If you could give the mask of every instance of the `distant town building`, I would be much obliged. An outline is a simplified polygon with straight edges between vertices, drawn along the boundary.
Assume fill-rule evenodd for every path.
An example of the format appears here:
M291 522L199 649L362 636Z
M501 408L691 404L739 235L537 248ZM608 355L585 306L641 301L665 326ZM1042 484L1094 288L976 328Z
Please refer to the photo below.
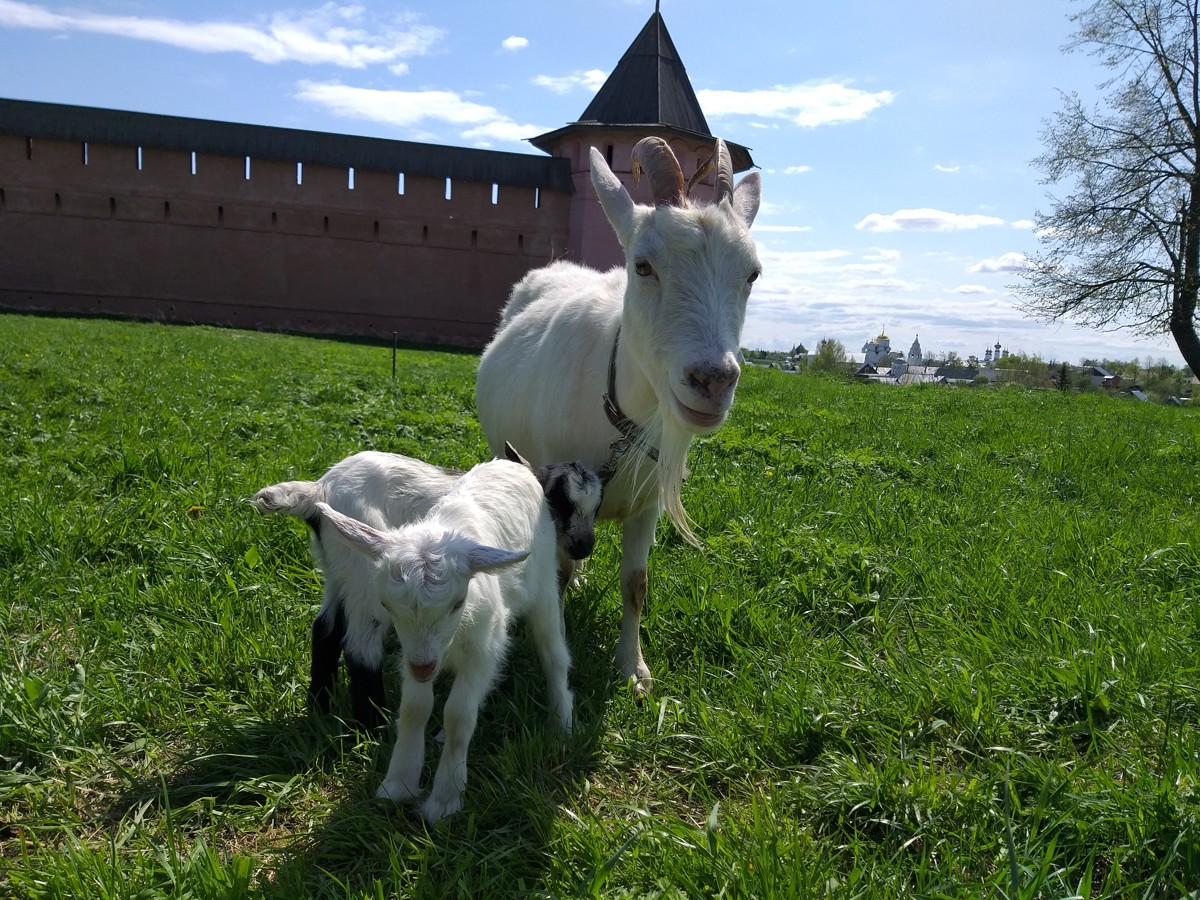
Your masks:
M875 339L864 344L861 351L864 355L864 364L871 367L877 366L886 358L890 358L892 353L889 336L882 331Z
M908 365L913 366L918 366L923 365L924 360L923 353L919 340L919 336L915 336L908 353L907 360Z

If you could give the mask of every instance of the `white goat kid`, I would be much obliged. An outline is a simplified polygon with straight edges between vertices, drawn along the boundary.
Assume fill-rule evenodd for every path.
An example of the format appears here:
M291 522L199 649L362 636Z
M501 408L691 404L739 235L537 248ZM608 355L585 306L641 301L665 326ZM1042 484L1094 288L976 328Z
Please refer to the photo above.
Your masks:
M383 610L362 602L347 602L365 563L362 556L327 534L316 504L323 501L335 510L379 530L421 520L460 480L464 472L439 467L399 454L363 450L338 462L316 481L289 481L262 488L251 500L261 513L284 513L304 520L312 527L312 551L325 576L322 607L312 627L312 656L309 694L316 709L328 714L339 662L344 652L349 677L353 719L368 729L383 724L382 710L385 706L383 677L384 637L392 622ZM510 446L505 446L507 458L531 468L540 483L557 532L560 589L574 568L570 560L589 556L594 544L594 526L601 490L598 476L577 463L554 463L534 469Z
M311 528L311 550L324 576L322 607L312 626L312 653L309 694L313 704L321 713L328 713L338 666L344 651L354 720L367 728L383 724L381 711L385 706L383 676L384 638L391 621L382 608L372 606L361 598L351 599L353 592L361 589L362 556L328 534L316 505L322 501L341 513L379 530L422 519L461 478L462 473L396 454L365 450L337 462L318 481L290 481L264 487L251 500L261 513L284 513L305 520Z
M748 295L761 270L749 229L760 203L760 179L754 172L734 186L728 149L719 139L715 149L716 187L712 203L691 201L689 191L713 166L701 167L686 187L678 161L663 139L647 137L633 149L634 179L644 170L649 175L655 206L637 205L594 147L591 151L591 176L600 202L625 251L627 265L604 273L562 261L529 273L513 290L495 337L482 356L477 379L477 407L481 426L494 452L510 439L535 463L572 458L601 473L606 485L599 517L621 520L623 528L620 578L623 608L616 663L640 693L653 684L640 647L640 620L647 589L647 562L657 520L664 508L680 533L697 545L679 496L691 437L719 429L731 406L740 371L736 358Z
M390 764L376 795L398 801L418 797L424 759L425 727L433 707L433 682L444 668L456 675L444 708L445 745L422 815L430 823L460 810L467 779L466 757L480 707L496 679L507 650L510 626L517 616L527 616L549 685L549 704L553 720L567 730L571 724L573 699L567 681L569 658L557 586L558 573L555 530L540 484L528 467L505 460L495 460L472 468L436 503L424 519L395 528L378 529L319 502L315 508L352 550L362 554L370 562L346 599L348 606L363 603L369 608L386 610L397 630L404 657L402 695L397 718L397 737Z

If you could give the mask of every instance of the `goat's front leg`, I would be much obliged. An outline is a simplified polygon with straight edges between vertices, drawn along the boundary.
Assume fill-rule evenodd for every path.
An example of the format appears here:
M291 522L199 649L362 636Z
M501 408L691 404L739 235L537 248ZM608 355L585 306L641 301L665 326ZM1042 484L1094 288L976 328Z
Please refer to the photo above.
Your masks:
M401 701L397 717L397 734L392 756L386 775L376 793L377 797L390 799L397 802L418 796L420 792L420 777L424 762L425 727L433 707L433 682L417 682L409 673L406 666L404 670Z
M433 823L462 809L462 795L467 783L467 751L475 729L479 709L491 685L498 667L498 660L477 659L473 661L475 671L459 673L447 698L443 716L445 743L429 796L420 809L425 821Z
M635 694L639 696L649 693L653 685L651 673L643 658L640 641L640 623L647 592L648 577L647 572L649 551L654 539L654 531L660 512L659 506L655 503L625 521L623 527L620 578L623 607L616 661L624 679L631 684Z
M569 650L566 643L563 611L558 598L547 597L536 599L528 614L528 620L547 680L549 701L553 718L565 730L569 730L572 722L573 697L569 688L568 675L570 664Z

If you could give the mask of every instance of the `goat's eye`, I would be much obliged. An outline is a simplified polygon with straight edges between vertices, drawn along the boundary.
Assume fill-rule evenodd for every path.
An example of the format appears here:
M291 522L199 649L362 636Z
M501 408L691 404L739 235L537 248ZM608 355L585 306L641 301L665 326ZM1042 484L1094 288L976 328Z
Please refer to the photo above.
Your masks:
M754 270L747 279L747 284L753 284L759 277L761 273L760 270Z
M649 262L643 259L640 259L635 262L635 267L634 267L636 274L643 277L650 276L653 274L653 270Z
M456 612L460 610L464 605L465 600L458 600L452 607L451 611Z

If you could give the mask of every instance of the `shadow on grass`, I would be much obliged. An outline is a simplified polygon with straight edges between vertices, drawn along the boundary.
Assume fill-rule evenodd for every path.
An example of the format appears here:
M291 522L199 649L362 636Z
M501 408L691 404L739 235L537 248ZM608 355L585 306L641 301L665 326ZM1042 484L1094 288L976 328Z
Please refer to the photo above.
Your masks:
M470 776L462 812L430 827L420 818L417 803L396 804L372 798L391 753L391 731L376 749L374 764L345 784L344 801L323 818L318 828L285 849L270 878L259 880L263 893L268 897L386 895L443 900L447 896L500 897L521 893L557 895L575 878L556 843L562 805L574 806L594 768L609 704L622 695L613 680L612 643L593 639L597 629L596 592L585 591L568 600L568 631L573 653L572 685L576 693L575 728L566 738L549 721L542 703L545 681L532 644L520 630L515 636L506 671L482 710L469 756ZM426 789L443 747L432 738L427 745ZM447 685L440 684L429 736L440 730L440 711Z
M544 705L545 679L532 644L521 627L515 634L505 672L482 709L468 758L470 773L463 811L430 827L420 818L417 803L396 804L373 798L387 765L395 736L392 726L365 736L348 728L337 718L305 714L272 721L217 715L205 729L203 744L183 753L186 762L159 779L136 782L109 812L114 820L145 817L151 808L164 818L168 809L176 831L199 831L208 840L216 824L237 833L220 838L222 855L250 855L254 860L256 892L268 897L403 896L407 897L506 896L516 891L535 892L548 881L571 884L572 875L553 851L561 805L574 805L595 765L609 703L625 695L614 682L611 638L616 630L597 622L598 592L586 590L568 600L568 631L573 652L572 685L576 695L575 728L567 737L549 723ZM424 785L427 791L443 747L435 740L450 679L440 679L428 729ZM343 688L334 697L334 713L348 714L350 707ZM398 675L387 684L389 702L399 701Z

